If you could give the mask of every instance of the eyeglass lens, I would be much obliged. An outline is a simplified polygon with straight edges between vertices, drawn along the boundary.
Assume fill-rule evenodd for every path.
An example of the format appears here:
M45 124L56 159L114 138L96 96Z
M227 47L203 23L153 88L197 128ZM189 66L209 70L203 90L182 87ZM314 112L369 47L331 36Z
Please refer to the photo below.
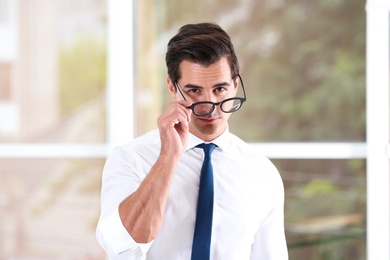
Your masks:
M200 116L204 116L210 114L214 111L216 104L211 102L201 102L197 103L194 103L192 107L194 114ZM226 113L231 113L236 111L241 107L242 101L241 99L237 98L231 98L233 99L228 99L221 102L219 105L220 106L222 111Z

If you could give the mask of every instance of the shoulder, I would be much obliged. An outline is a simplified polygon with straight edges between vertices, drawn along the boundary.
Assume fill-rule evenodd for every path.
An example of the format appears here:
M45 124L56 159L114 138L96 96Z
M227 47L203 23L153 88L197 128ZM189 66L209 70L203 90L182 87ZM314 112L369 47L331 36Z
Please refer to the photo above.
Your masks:
M150 145L159 145L160 143L160 141L159 130L157 129L154 130L140 136L121 146L121 147L126 148L136 148L141 146Z
M269 161L269 160L264 154L261 150L257 149L251 144L242 140L242 139L235 135L231 133L229 133L230 144L229 145L229 150L232 150L244 157L254 160Z
M130 154L134 155L133 156L138 154L141 155L143 154L148 155L154 154L159 152L160 150L161 145L160 140L159 133L158 129L156 129L138 137L126 143L115 148L112 152L113 156L115 154L121 154L126 156Z
M244 141L241 138L231 133L229 134L230 142L230 146L228 151L234 153L233 157L239 158L253 169L259 169L263 173L267 173L275 176L279 176L279 172L271 160L264 155L263 151L257 148L253 145Z

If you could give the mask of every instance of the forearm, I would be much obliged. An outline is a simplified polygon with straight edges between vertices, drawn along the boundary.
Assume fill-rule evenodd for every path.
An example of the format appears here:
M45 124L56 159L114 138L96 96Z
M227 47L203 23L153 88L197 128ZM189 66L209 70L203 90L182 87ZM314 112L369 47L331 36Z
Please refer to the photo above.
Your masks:
M162 224L164 212L169 192L173 178L178 158L173 158L167 155L160 155L158 159L144 180L136 191L125 199L119 206L119 214L124 226L134 240L139 243L146 243L152 241L157 235L160 230Z

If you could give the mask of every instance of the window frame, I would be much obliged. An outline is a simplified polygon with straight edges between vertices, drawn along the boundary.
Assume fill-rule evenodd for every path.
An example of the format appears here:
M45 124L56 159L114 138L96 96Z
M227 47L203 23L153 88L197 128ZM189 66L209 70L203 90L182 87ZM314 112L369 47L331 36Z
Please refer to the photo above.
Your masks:
M389 92L389 71L390 67L389 62L389 36L390 32L389 22L390 0L368 0L366 4L367 29L366 44L367 42L366 63L367 73L366 81L366 111L367 116L366 127L367 137L366 141L367 151L367 259L371 260L378 259L390 259L390 184L390 180L389 176L390 172L389 164L390 152L389 148L390 132L389 112L390 106L389 101L390 97Z

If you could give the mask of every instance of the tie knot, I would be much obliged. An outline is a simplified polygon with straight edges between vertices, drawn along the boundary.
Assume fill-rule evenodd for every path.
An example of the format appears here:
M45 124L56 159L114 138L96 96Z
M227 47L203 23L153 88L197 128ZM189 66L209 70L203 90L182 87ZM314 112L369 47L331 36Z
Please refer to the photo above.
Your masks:
M205 155L205 157L210 157L212 152L213 152L213 150L218 146L213 143L203 143L198 145L195 147L202 148L203 148Z

